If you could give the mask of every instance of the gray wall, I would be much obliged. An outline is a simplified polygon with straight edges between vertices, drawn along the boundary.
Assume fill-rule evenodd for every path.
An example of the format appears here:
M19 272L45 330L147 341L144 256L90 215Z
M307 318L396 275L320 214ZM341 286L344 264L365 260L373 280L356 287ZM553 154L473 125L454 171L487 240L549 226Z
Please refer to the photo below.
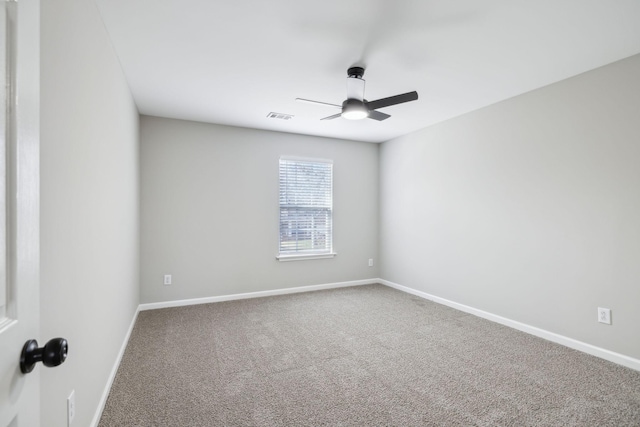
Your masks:
M368 258L377 259L377 205L378 146L374 144L329 139L142 116L141 121L141 299L143 303L223 295L356 280L379 277L377 267L368 267ZM281 155L328 158L334 160L334 247L338 255L332 259L280 262L276 260L278 239L278 160ZM163 286L163 274L173 274L172 286Z
M640 289L640 77L639 55L382 144L380 156L380 220L381 276L387 280L620 353L640 359L640 341L638 337ZM596 322L598 306L612 309L613 326L607 326Z
M69 356L66 364L54 369L41 369L41 418L46 426L66 426L66 397L75 388L77 413L73 426L89 426L139 301L139 249L138 242L139 228L138 159L139 117L94 2L82 0L58 0L41 2L41 317L41 334L37 341L42 342L61 335L69 340Z

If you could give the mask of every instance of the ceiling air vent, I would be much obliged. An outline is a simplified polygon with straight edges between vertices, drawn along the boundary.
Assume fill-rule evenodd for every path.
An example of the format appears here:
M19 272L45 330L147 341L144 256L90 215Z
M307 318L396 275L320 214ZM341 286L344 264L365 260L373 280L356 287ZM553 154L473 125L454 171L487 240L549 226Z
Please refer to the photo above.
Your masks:
M295 116L281 113L271 112L266 116L269 118L285 120L289 120L293 118Z

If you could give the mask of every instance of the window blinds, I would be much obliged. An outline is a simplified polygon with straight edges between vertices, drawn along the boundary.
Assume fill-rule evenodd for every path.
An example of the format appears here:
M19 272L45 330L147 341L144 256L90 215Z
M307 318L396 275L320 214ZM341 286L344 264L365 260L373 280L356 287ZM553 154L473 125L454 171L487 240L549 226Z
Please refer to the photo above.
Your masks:
M281 158L279 165L279 177L280 231L279 248L280 254L318 254L331 253L332 247L332 162L324 160L302 160L290 158Z

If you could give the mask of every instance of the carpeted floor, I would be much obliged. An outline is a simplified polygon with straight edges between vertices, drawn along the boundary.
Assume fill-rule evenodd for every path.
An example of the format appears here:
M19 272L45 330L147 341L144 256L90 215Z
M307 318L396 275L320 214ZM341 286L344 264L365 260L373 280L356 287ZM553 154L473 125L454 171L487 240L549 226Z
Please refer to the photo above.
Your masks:
M640 426L640 373L550 342L381 285L368 285L348 288L140 312L98 427L161 426L464 426Z

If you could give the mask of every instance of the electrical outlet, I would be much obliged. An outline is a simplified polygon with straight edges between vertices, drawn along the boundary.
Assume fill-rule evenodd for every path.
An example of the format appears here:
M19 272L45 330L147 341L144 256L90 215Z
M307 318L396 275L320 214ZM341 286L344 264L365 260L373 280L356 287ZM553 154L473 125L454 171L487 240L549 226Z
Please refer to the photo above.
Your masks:
M373 265L374 260L373 259L369 259L368 262L368 266L370 267L374 266Z
M72 390L67 400L68 423L70 427L75 417L75 409L76 411L75 402L75 390Z
M598 322L611 325L611 310L607 308L602 308L598 307Z
M164 285L171 285L172 283L172 275L168 274L165 274L164 277Z

